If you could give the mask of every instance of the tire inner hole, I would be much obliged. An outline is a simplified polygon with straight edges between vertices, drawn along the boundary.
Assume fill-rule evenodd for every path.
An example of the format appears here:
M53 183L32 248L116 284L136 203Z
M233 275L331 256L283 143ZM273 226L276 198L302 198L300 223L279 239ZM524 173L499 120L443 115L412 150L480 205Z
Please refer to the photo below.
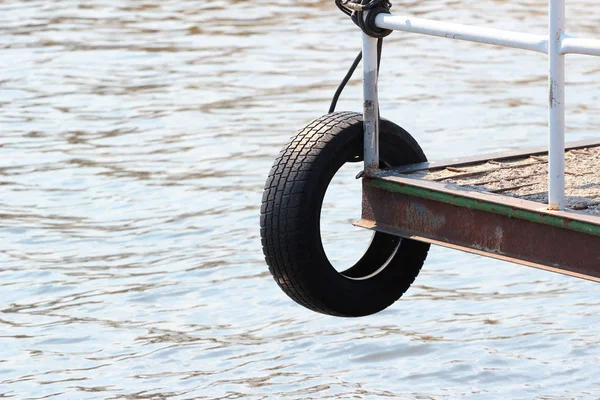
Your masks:
M320 226L321 237L325 253L331 264L338 272L342 272L353 266L362 256L368 248L374 235L372 231L353 226L352 223L360 219L362 194L361 181L356 179L356 175L361 172L364 166L362 162L351 162L343 165L333 178L329 185L324 198L321 211Z

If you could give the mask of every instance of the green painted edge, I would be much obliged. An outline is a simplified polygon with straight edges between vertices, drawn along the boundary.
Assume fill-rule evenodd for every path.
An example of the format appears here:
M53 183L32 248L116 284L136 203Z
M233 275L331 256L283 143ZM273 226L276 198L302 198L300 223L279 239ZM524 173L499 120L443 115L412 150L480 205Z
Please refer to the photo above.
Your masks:
M559 228L571 230L591 235L600 236L600 226L595 224L581 221L573 220L560 216L556 216L494 203L485 200L475 199L454 194L450 194L426 188L411 186L404 183L393 182L376 178L370 178L369 183L374 186L390 191L449 204L470 209L478 210L505 216L509 218L515 218L535 223L543 224Z

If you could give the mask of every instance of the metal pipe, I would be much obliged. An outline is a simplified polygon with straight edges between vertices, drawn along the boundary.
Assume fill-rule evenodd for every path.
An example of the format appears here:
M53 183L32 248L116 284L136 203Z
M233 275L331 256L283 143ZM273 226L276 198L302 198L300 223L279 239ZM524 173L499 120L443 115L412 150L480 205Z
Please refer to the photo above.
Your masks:
M564 191L565 187L564 164L564 155L565 151L564 136L565 117L564 104L565 69L564 55L561 54L561 41L564 34L565 24L565 0L550 0L549 19L548 55L549 65L549 145L548 182L548 210L562 210L564 206Z
M563 33L560 49L560 54L582 54L587 55L600 56L600 40L571 37Z
M378 170L379 166L379 113L377 84L378 74L378 70L377 39L369 36L363 33L362 38L363 68L363 107L364 141L364 172L368 174Z
M547 54L548 38L542 35L537 35L494 29L482 28L466 25L415 18L405 16L380 13L375 20L376 26L383 29L390 29L460 40L497 45L501 46L535 51Z

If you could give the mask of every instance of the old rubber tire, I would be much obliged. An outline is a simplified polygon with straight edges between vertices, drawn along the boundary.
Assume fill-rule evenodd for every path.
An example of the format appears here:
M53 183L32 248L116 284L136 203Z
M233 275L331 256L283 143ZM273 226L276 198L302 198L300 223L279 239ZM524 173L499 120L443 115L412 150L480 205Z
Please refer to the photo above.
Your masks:
M298 132L281 152L269 173L262 200L261 215L261 235L263 251L270 271L278 284L286 294L298 303L314 311L336 316L355 317L373 314L389 306L402 296L417 276L427 255L429 244L377 232L364 255L355 265L343 272L337 272L328 260L321 241L320 226L321 207L329 183L344 163L363 161L363 124L361 115L353 112L330 113L314 120ZM418 143L401 127L382 119L380 125L380 158L383 165L392 166L427 161Z

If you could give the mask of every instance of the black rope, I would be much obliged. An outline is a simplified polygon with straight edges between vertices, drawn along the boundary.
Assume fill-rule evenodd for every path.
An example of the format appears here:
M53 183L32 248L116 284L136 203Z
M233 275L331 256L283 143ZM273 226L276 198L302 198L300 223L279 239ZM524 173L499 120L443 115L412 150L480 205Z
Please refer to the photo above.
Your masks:
M329 113L333 113L337 105L338 100L343 90L348 82L351 78L362 58L362 51L358 53L358 54L347 73L338 87L334 95L329 109Z
M381 61L382 52L383 42L383 38L379 38L377 44L377 76L379 76L379 72Z
M351 17L352 11L345 7L344 4L345 2L341 0L335 0L335 3L338 8L347 15Z
M389 10L392 6L390 0L335 0L336 5L343 11L349 15L352 11L356 11L360 12L369 10L373 9L377 7L381 7L385 8Z
M347 15L350 16L353 21L363 32L372 37L377 38L381 38L389 35L392 31L387 29L383 29L376 26L375 21L376 16L381 13L389 13L389 11L392 6L390 0L335 0L335 3L338 8Z
M357 67L362 59L362 50L356 57L347 73L338 87L332 99L329 110L329 113L334 113L340 96L349 80L350 80ZM377 45L377 71L379 76L379 70L381 62L381 58L383 42L383 38L379 38Z

